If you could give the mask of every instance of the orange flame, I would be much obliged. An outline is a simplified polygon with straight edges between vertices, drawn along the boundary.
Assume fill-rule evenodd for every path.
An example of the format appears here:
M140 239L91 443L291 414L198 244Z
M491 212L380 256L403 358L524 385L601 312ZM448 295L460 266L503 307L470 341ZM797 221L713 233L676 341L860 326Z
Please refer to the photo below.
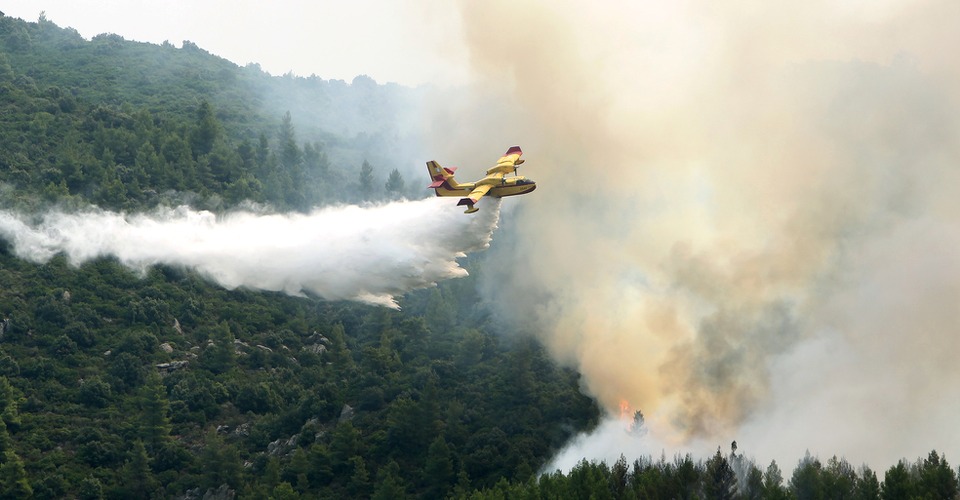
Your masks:
M628 401L622 398L619 405L620 413L620 417L619 415L620 420L628 420L632 418L631 415L630 406Z

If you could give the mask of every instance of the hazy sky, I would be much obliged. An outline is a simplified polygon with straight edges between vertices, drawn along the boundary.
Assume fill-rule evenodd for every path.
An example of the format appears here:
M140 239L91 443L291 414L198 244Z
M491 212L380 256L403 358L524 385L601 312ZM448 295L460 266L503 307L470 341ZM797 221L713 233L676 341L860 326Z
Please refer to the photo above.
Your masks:
M415 85L431 81L443 84L463 83L466 74L465 65L456 63L463 60L465 51L457 33L459 24L454 3L435 0L403 1L364 0L336 1L285 0L266 2L247 0L14 0L0 4L0 12L34 22L45 11L47 19L62 27L73 27L87 39L102 33L115 33L129 40L157 43L168 41L178 46L186 39L206 50L241 65L254 62L273 75L292 72L302 76L316 75L322 78L350 81L357 75L366 74L380 83L392 82Z

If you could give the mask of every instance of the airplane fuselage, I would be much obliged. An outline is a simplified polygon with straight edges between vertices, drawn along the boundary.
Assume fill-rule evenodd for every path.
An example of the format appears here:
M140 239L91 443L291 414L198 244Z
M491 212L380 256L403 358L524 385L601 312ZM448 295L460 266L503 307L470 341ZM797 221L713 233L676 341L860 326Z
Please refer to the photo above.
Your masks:
M536 189L536 185L535 181L518 176L489 181L492 186L486 196L498 198L502 197L526 194ZM435 189L437 196L463 197L466 196L478 186L488 182L485 179L480 181L468 183L459 183L457 189L451 189L444 185Z

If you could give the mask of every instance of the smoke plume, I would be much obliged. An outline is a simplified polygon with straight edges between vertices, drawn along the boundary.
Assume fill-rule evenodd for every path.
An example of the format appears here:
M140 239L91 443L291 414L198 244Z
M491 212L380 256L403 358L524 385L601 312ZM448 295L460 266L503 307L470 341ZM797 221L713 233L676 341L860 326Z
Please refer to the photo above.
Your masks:
M460 2L464 34L476 80L475 92L437 109L434 123L448 131L452 122L471 123L469 134L437 146L469 151L479 135L488 143L521 143L528 159L523 168L541 187L518 205L489 257L502 265L484 268L500 313L540 336L554 356L584 374L584 388L615 416L622 401L644 411L650 431L647 446L680 450L703 442L705 451L736 438L745 452L790 463L808 449L880 465L938 449L960 457L960 436L951 430L960 406L960 331L960 146L957 126L960 64L945 48L958 45L960 4L948 1L822 2L752 2L734 5L703 1L586 3L527 1Z
M243 287L300 295L308 293L328 299L348 299L397 308L394 296L447 279L467 275L455 260L468 252L486 248L498 221L499 204L491 201L474 217L465 217L450 199L432 199L401 201L369 207L345 206L322 208L307 214L261 214L241 210L220 216L187 208L163 209L147 214L123 214L94 209L76 213L51 211L39 217L29 218L8 212L0 212L0 238L10 241L15 255L41 263L62 252L74 266L101 256L112 256L131 269L143 271L154 263L192 268L228 289Z

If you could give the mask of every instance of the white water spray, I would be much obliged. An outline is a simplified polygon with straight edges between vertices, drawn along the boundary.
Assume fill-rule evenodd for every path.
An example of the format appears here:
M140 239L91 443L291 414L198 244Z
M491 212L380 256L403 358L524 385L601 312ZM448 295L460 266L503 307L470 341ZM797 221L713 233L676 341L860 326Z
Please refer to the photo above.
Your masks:
M301 295L308 292L330 300L346 299L397 308L395 297L410 290L430 286L441 280L465 276L466 272L455 259L487 247L499 219L499 201L489 201L475 216L467 216L449 199L433 198L414 201L399 201L370 207L344 206L321 208L307 214L260 214L248 211L234 211L221 216L184 207L159 209L151 213L136 214L115 213L94 208L74 213L50 211L32 223L28 217L0 210L0 238L9 241L16 256L36 262L45 262L62 251L73 266L99 257L113 256L126 266L142 272L155 263L192 268L228 289L243 287Z

